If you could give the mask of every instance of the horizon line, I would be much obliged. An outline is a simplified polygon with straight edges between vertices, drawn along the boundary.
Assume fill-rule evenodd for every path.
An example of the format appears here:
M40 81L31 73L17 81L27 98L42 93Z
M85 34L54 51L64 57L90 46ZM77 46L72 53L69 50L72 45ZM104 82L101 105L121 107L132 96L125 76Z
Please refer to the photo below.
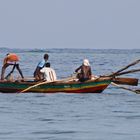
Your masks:
M139 50L140 48L76 48L72 47L74 48L60 47L55 47L49 48L51 47L45 48L35 48L37 47L33 48L21 48L13 47L15 48L5 47L0 47L2 49L22 49L20 50L25 49L35 49L39 50L50 49L80 49L87 50L85 49L99 50Z

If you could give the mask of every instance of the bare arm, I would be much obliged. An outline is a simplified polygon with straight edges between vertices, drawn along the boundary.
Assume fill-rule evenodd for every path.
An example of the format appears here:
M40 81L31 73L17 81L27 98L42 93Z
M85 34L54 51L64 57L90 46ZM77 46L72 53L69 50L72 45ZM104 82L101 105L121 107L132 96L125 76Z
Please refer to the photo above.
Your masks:
M81 69L81 66L79 67L74 71L77 72Z

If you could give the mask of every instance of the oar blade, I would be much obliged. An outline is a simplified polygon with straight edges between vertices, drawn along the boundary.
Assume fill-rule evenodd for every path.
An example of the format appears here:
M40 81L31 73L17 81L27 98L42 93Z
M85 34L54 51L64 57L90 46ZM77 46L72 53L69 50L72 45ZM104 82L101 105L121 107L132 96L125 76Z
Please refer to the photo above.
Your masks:
M116 77L118 78L114 78L113 81L113 82L117 84L126 85L137 86L138 84L138 80L140 80L136 78L132 78L120 77Z
M137 94L140 94L140 89L136 89L138 90L135 90Z

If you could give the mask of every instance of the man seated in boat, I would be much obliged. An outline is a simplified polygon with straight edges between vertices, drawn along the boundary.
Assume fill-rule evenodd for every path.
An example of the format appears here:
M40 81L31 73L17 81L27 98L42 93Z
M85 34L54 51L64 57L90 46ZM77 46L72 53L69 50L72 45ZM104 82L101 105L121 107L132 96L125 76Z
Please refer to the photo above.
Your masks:
M46 63L44 67L39 71L44 74L44 80L49 81L47 82L51 82L56 81L57 77L56 78L56 74L54 70L55 69L50 68L50 63Z
M12 70L7 76L7 77L11 75L16 67L16 69L17 69L19 73L23 80L24 78L24 77L18 63L19 59L19 56L18 58L17 54L12 53L8 53L4 59L1 73L1 80L4 80L4 76L6 68L10 66L13 66Z
M44 54L44 59L38 63L38 64L34 72L34 76L35 80L37 80L38 81L43 79L43 75L40 71L45 65L47 63L49 56L48 54Z
M79 73L77 74L77 78L78 78L80 82L85 82L83 81L90 80L92 78L92 74L90 64L88 60L89 59L85 59L84 58L83 63L80 67L75 70L76 73Z

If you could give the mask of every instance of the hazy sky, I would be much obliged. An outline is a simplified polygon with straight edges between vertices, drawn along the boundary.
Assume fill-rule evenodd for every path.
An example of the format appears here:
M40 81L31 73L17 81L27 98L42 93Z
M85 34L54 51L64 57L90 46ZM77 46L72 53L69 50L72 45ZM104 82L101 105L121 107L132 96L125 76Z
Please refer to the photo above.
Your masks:
M107 49L108 48L140 48L140 0L0 0L0 47L19 48L58 48L97 48L101 49L103 48Z

